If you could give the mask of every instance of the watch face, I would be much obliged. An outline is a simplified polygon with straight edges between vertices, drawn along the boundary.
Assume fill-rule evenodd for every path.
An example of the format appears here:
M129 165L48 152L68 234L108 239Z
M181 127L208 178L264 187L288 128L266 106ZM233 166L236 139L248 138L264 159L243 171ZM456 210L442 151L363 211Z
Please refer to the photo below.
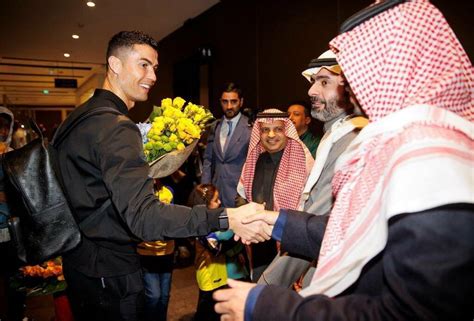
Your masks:
M219 226L220 230L227 230L229 227L228 216L224 214L222 215L220 215L218 219L219 219Z

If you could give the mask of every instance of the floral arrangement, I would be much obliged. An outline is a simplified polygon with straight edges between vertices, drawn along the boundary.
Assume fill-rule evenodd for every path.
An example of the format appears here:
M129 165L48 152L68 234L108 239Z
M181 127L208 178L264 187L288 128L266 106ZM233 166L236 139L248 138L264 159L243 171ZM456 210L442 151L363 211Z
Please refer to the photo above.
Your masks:
M49 294L65 290L66 286L66 283L64 279L62 267L62 259L60 257L47 261L39 265L21 267L17 275L12 278L11 286L18 291L25 291L28 296Z
M57 277L57 279L61 281L65 279L62 272L62 262L60 257L56 258L57 259L47 261L40 265L30 266L25 266L20 268L20 270L24 276L37 277L41 277L45 279L51 277Z
M177 97L173 99L169 98L162 99L161 106L155 106L150 117L150 126L146 126L142 133L145 157L149 163L172 151L176 150L180 151L184 150L186 146L190 145L196 140L200 138L202 131L207 123L214 118L210 111L199 105L196 105L190 102L187 103L182 97Z

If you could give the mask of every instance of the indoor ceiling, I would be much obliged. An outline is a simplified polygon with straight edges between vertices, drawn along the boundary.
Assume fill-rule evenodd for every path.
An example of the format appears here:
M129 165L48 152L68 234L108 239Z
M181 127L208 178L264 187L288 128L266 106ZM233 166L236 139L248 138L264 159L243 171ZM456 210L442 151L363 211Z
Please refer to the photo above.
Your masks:
M151 35L159 41L183 25L184 22L197 16L220 1L216 0L95 0L95 7L88 7L85 0L0 0L0 104L23 106L73 106L80 103L93 87L100 86L103 79L106 44L111 36L121 30L141 30ZM58 88L57 78L66 79L61 82L66 86L73 86L77 80L77 88ZM79 35L79 39L72 39L73 34ZM70 58L64 57L64 53L70 53Z

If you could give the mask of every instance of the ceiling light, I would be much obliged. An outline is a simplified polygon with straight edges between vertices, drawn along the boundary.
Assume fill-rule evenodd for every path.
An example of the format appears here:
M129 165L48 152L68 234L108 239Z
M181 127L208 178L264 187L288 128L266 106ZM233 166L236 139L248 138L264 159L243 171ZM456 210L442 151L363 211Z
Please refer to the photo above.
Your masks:
M68 53L64 53L64 57L69 58L70 56L70 54Z
M72 37L74 39L79 39L79 35L75 34L73 34Z
M42 91L42 93L47 95L48 93L49 95L49 90L45 89Z
M91 1L88 1L87 4L87 6L91 7L95 7L95 3Z

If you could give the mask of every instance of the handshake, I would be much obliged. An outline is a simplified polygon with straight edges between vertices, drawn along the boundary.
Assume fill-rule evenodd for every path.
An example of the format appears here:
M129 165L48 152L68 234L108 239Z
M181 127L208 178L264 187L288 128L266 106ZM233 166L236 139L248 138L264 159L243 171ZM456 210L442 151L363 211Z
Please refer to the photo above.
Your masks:
M268 211L264 209L264 205L252 202L237 208L228 208L226 209L229 222L229 229L233 230L234 234L234 238L236 241L241 240L241 242L247 245L254 243L262 242L270 239L272 234L273 228L278 217L279 213L272 211Z

